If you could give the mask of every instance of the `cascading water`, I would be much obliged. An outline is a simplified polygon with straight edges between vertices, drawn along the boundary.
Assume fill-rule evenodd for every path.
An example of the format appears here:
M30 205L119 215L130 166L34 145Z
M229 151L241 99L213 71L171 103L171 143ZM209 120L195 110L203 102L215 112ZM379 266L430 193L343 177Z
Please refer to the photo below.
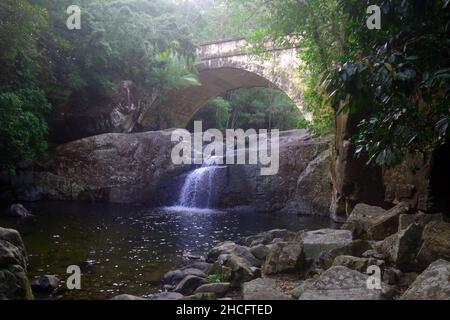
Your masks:
M199 208L206 209L214 207L221 184L225 167L223 166L209 165L205 165L189 173L186 178L182 187L178 201L177 206L188 208Z

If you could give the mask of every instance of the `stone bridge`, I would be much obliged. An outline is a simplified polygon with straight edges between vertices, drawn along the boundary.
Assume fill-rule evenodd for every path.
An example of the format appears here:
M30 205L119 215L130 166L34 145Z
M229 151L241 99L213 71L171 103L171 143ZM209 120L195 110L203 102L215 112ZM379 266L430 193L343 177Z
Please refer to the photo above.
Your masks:
M184 87L174 90L168 94L163 101L153 104L139 121L141 127L147 130L165 129L171 127L184 128L199 109L214 97L223 95L229 91L242 88L263 87L275 88L284 92L302 109L302 96L300 80L296 69L301 65L297 54L298 48L279 48L268 45L264 57L254 55L249 52L246 39L238 39L224 40L206 43L200 46L199 53L200 62L196 65L201 85Z

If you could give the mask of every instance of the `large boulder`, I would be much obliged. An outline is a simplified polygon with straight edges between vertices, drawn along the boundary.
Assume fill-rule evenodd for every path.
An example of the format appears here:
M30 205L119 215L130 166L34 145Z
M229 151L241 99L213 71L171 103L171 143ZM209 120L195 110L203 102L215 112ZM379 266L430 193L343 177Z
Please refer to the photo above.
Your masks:
M359 240L354 240L348 244L344 246L336 248L326 252L323 252L320 256L318 261L320 268L327 269L331 267L336 257L343 255L346 255L358 257L362 257L364 253L368 251L373 249L369 241L363 240L357 239Z
M379 300L392 298L393 294L392 288L382 283L381 285L381 289L369 289L367 284L368 276L359 272L350 269L343 266L334 266L321 274L320 278L307 286L303 291L299 299L302 300Z
M50 293L57 289L60 283L60 279L55 275L45 275L41 277L40 277L32 282L31 285L32 289L36 292L41 292Z
M31 216L31 215L30 211L25 208L22 204L12 204L8 209L6 213L8 216L16 218L23 219Z
M380 244L378 249L387 257L387 260L397 266L400 270L405 272L410 271L417 271L419 267L416 258L417 253L421 244L421 238L423 227L419 224L414 223L407 228L396 233L388 237Z
M299 238L303 244L305 254L308 259L318 259L322 253L322 252L326 252L336 248L343 247L351 243L352 241L352 235L351 231L346 230L324 229L317 230L304 232L300 234Z
M408 212L409 208L407 204L401 203L387 211L379 207L374 206L370 206L366 204L360 204L356 205L346 223L342 227L342 229L351 230L355 239L361 239L382 240L388 236L397 232L399 224L399 216L404 213Z
M450 300L450 262L441 259L434 262L421 274L417 278L408 289L401 297L402 300Z
M232 254L240 257L247 261L251 266L260 266L260 263L257 258L253 255L248 247L242 246L230 241L226 241L216 246L209 251L207 257L207 262L214 262L222 255L227 255Z
M295 271L299 271L306 268L307 263L304 252L302 243L298 242L288 242L290 243L280 242L282 243L277 243L272 246L266 258L266 260L263 266L263 273L266 275L281 273L285 273Z
M248 282L242 284L242 292L243 300L291 300L290 296L285 294L277 287L276 280L267 278L259 278L252 281Z
M331 184L330 169L331 157L329 152L331 136L315 138L305 130L293 130L280 132L279 147L279 169L276 175L260 176L260 165L229 166L229 179L220 199L220 205L224 207L234 206L238 203L252 206L258 211L269 212L282 211L297 214L329 216L329 211L331 199Z
M25 248L21 236L16 230L0 228L0 300L5 300L9 299L13 300L26 299L32 299L33 297L29 281L26 273L27 269L27 258Z
M423 268L427 266L438 259L444 259L450 261L450 224L442 221L433 221L428 224L425 227L422 234L422 244L417 255L417 259Z
M188 275L180 282L178 284L174 290L174 291L184 295L189 295L193 293L196 289L207 282L204 278L192 275Z
M171 159L172 148L177 143L171 141L172 130L163 131L127 134L109 133L90 137L60 145L50 150L37 161L39 170L29 171L19 171L17 175L11 178L12 184L19 199L26 199L33 189L33 199L76 200L95 202L134 203L143 203L151 205L159 205L174 193L170 180L192 168L188 165L175 165Z

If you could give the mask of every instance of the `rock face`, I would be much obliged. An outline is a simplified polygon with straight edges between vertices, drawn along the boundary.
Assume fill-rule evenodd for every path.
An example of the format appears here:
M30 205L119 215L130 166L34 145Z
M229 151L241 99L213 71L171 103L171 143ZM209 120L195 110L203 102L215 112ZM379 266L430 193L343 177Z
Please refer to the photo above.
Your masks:
M21 236L16 230L0 228L0 300L11 299L11 300L28 299L32 299L33 297L28 279L26 274L27 266L27 260L26 253Z
M364 240L355 240L344 246L336 248L321 254L318 261L319 265L324 269L330 268L334 262L335 258L339 256L344 255L359 257L363 257L364 253L372 249L371 245L368 241Z
M171 160L172 145L176 144L171 142L171 131L163 131L132 134L116 134L112 133L91 137L61 145L50 151L41 159L39 165L40 171L19 173L12 182L20 199L28 200L49 199L64 200L76 200L121 203L146 203L154 205L159 205L169 187L170 178L185 172L191 166L174 165Z
M336 248L343 247L351 243L352 241L352 233L347 230L322 229L318 230L305 232L300 236L300 238L303 244L304 251L307 258L312 259L318 259L322 252L326 252Z
M402 295L401 299L406 300L450 300L450 262L441 259L434 262L421 274L417 278L412 284L406 292Z
M291 298L285 294L278 288L274 279L264 278L259 278L252 281L244 283L242 286L242 290L243 300L290 300Z
M402 202L407 203L411 208L426 211L430 208L430 180L432 163L430 163L431 155L423 155L409 156L398 166L384 170L380 167L367 165L368 157L355 158L356 147L351 139L358 132L358 125L362 119L369 118L371 111L367 110L363 113L352 113L344 112L336 116L336 126L335 141L333 151L332 176L333 186L331 212L335 219L340 219L343 223L350 214L357 203L365 203L380 206L387 203L396 204Z
M78 200L96 202L129 203L143 203L156 206L165 205L173 200L174 191L184 179L184 174L195 167L188 165L173 165L171 158L172 147L179 142L171 142L172 130L128 134L118 133L106 133L63 144L48 152L37 163L34 171L30 169L19 171L17 176L9 178L18 199L33 201L43 199L66 200ZM224 181L218 192L217 207L234 207L240 205L251 205L254 210L267 212L283 210L297 214L311 214L328 216L331 196L331 186L329 172L330 155L328 151L331 137L321 138L314 138L304 130L294 130L280 133L280 161L278 174L270 176L261 176L259 165L230 165L223 169Z
M388 299L392 297L392 293L391 288L383 284L381 290L369 289L367 285L367 280L368 276L359 272L347 268L343 266L336 266L329 269L322 274L318 280L309 285L304 290L299 299L302 300L375 300Z
M284 211L301 214L329 216L329 210L331 198L330 156L329 149L332 137L314 138L304 130L293 130L280 133L280 143L279 147L280 159L278 174L271 176L261 176L259 165L241 165L228 167L228 175L229 179L220 199L221 206L226 207L237 203L246 204L251 204L256 210L265 212Z

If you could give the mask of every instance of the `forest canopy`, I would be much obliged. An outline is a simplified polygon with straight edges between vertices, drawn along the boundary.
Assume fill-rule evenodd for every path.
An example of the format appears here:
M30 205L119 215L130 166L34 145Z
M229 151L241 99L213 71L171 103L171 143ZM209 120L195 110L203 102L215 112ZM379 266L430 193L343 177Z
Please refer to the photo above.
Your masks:
M0 129L0 170L14 171L19 161L30 159L47 149L47 116L57 106L69 106L70 110L88 110L110 98L118 81L129 80L136 84L142 100L157 93L161 95L176 87L196 83L195 59L197 45L204 41L242 36L248 39L257 55L268 41L281 46L301 45L300 56L303 63L299 71L304 81L303 105L306 111L312 115L312 121L307 123L278 95L269 90L242 91L213 101L202 111L216 126L255 125L290 127L296 122L320 134L333 130L335 115L343 112L358 113L363 116L353 140L357 147L357 155L368 155L371 162L385 166L398 164L409 153L427 153L448 141L450 120L449 99L450 77L449 0L443 0L362 0L277 0L2 0L0 4ZM82 29L74 33L66 27L67 7L74 3L83 7ZM367 29L367 8L376 4L381 10L381 30ZM278 107L265 113L260 104L274 96Z

